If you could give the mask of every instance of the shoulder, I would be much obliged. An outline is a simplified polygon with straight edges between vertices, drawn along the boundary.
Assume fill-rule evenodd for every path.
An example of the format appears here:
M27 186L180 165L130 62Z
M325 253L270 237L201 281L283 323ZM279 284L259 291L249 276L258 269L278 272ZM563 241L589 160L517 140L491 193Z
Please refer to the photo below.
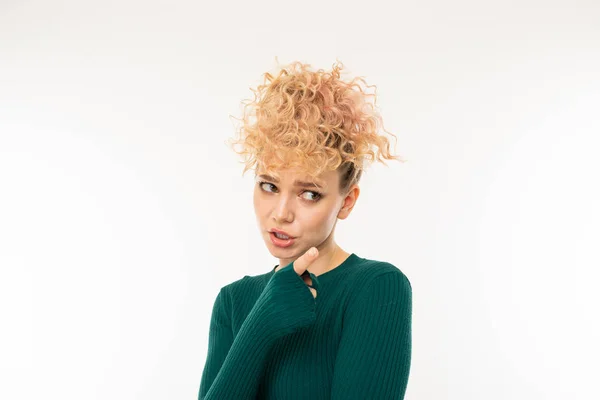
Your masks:
M360 281L362 285L368 285L387 280L395 280L404 282L405 285L411 286L410 280L402 269L390 262L372 259L362 258L362 262L357 267L355 271L355 278Z
M402 269L390 262L378 260L367 259L363 259L363 261L355 270L351 293L351 302L374 301L372 300L384 301L401 300L408 303L412 302L412 285L408 277Z
M262 292L269 278L269 272L257 275L246 275L222 286L220 292L229 297L231 302L235 302L240 299L243 301L246 299L254 297Z

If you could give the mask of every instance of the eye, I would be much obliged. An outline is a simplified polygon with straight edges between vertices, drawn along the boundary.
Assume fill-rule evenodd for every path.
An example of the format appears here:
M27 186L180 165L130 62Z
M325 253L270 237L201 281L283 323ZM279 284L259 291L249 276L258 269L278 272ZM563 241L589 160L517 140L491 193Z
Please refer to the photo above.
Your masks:
M275 187L273 184L263 181L260 181L258 182L259 188L260 186L263 191L271 192L268 190L263 189L264 186L262 185L267 185L267 186L269 185Z
M306 191L303 193L308 193L313 195L313 198L311 199L306 199L312 202L317 202L323 196L319 193L314 191Z
M303 194L308 193L312 195L312 198L303 198L306 200L310 202L316 203L317 202L322 198L322 194L318 192L314 191L304 191ZM277 187L273 184L265 181L258 181L257 183L261 189L263 191L272 193L274 192L270 190L266 190L265 187L270 187L275 188Z

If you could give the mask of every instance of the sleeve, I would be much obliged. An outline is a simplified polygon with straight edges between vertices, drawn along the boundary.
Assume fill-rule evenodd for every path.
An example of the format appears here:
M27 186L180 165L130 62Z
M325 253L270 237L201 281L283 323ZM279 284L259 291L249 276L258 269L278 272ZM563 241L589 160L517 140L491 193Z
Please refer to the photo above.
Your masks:
M213 304L212 314L210 322L208 342L208 350L204 368L202 374L198 398L201 399L205 398L207 392L222 366L231 346L233 342L233 333L231 325L229 312L230 308L228 293L225 292L226 287L222 287Z
M375 400L396 399L404 399L410 370L412 338L412 287L407 277L399 270L382 273L362 287L349 303L343 322L342 334L334 369L331 391L331 400L371 399Z
M220 305L213 314L210 334L214 336L208 340L213 347L209 351L198 399L203 400L221 400L225 399L252 400L256 398L260 380L264 370L269 352L276 340L313 323L316 318L316 300L301 276L297 275L291 263L274 273L235 336L232 341L227 325L226 310L220 306L223 297L221 292L215 304ZM314 288L318 290L318 278L311 273Z

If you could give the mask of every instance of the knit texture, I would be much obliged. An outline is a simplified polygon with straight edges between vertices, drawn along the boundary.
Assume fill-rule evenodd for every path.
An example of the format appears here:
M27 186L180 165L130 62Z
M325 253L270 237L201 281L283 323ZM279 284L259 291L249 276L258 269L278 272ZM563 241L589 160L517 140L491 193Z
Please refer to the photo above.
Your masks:
M273 268L265 274L244 277L221 288L214 302L210 323L207 356L202 375L198 395L198 400L285 400L308 399L359 400L404 399L410 371L412 338L412 287L408 279L400 269L390 263L362 258L353 253L337 267L318 276L308 272L318 295L315 299L301 276L294 271L292 262L278 271Z

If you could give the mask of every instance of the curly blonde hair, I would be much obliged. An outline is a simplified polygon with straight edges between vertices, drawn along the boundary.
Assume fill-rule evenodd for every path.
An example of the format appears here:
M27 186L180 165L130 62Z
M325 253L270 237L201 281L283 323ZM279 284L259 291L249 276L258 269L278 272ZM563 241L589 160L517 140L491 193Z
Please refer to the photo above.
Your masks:
M283 66L275 76L268 72L264 73L264 83L252 90L255 99L242 101L244 111L236 141L229 138L227 142L237 154L242 155L245 166L242 174L256 166L266 173L276 176L279 168L298 168L314 180L320 174L328 170L338 170L340 174L340 193L345 193L354 183L358 183L367 162L380 161L387 166L385 159L405 162L402 158L390 154L390 141L377 133L379 125L384 132L382 119L376 108L376 86L369 86L362 77L357 77L348 82L340 78L343 65L337 58L330 73L321 69L314 71L310 65L296 61ZM375 94L368 94L361 88L360 83L375 89ZM367 101L369 96L374 98L373 104ZM236 150L235 145L242 145L241 151Z

